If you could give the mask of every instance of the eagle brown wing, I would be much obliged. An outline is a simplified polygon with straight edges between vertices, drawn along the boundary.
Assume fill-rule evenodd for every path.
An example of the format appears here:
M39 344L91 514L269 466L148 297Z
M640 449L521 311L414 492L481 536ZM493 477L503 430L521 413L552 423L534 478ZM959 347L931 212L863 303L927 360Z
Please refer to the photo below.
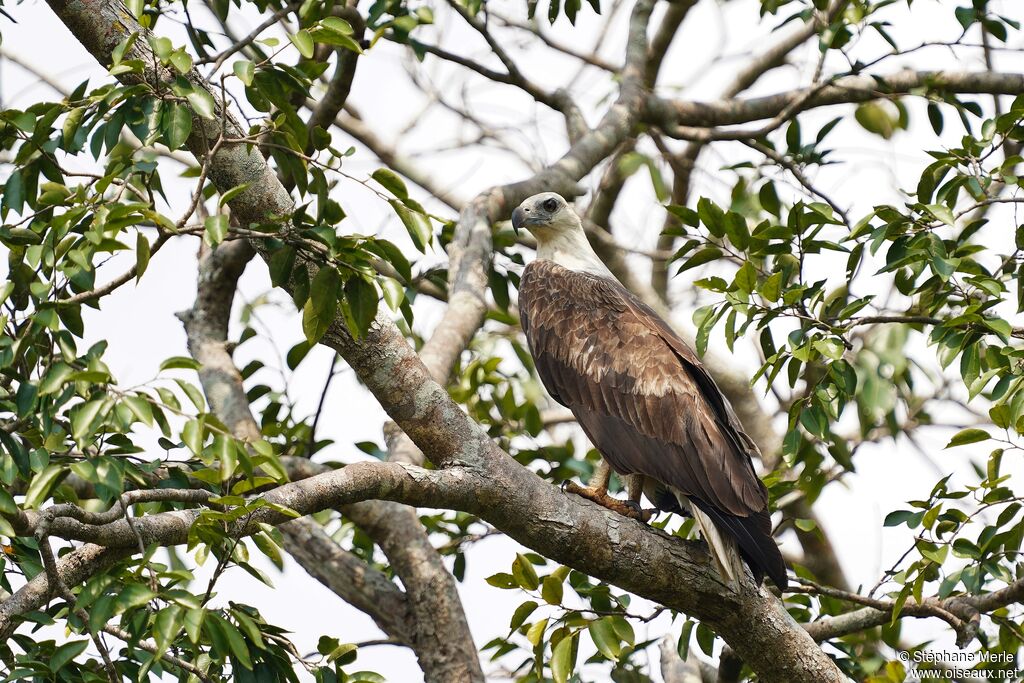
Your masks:
M750 455L758 453L722 394L692 351L655 312L612 279L566 269L550 261L536 260L526 267L520 283L519 300L521 320L539 376L553 398L573 412L584 431L612 467L621 474L643 474L684 494L735 537L756 574L765 571L778 583L785 580L785 568L772 536L765 488L753 469Z

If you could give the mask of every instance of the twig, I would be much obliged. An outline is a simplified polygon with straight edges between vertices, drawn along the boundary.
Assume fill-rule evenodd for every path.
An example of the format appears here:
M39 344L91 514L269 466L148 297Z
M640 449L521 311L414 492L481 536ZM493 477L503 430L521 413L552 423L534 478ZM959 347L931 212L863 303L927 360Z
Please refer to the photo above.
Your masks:
M277 23L283 17L297 9L302 4L297 2L288 5L279 10L274 13L244 37L222 52L213 63L210 74L216 74L227 59L256 40L263 31ZM200 64L207 63L206 61L201 61Z

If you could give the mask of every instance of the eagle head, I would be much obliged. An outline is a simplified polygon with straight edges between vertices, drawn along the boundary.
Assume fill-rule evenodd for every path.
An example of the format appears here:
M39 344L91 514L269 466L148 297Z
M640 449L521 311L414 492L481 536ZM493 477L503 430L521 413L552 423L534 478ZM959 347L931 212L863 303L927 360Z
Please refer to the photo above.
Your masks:
M557 193L551 192L543 192L525 199L512 213L512 221L513 227L516 232L524 228L528 230L540 239L544 235L553 235L568 230L578 230L582 228L581 221L567 201Z

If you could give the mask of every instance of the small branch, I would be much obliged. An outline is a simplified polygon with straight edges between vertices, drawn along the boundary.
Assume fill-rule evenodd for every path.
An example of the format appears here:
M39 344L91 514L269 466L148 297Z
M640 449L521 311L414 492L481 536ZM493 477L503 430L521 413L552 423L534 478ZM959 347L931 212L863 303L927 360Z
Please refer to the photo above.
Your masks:
M70 306L85 303L99 299L111 293L137 276L138 272L138 265L133 265L126 271L102 286L57 300L55 304L59 306ZM151 247L150 256L158 252L171 236L171 233L161 232Z
M742 140L743 144L759 152L790 172L793 176L808 192L826 202L842 219L844 224L852 229L850 220L847 212L824 193L816 188L807 178L797 165L770 147L756 140Z
M603 59L595 53L587 53L580 50L571 45L562 43L549 36L543 29L540 22L525 23L502 15L489 8L488 12L490 16L497 19L507 26L513 27L529 33L535 36L549 48L609 73L617 74L622 67Z
M962 648L967 646L977 632L981 615L1024 600L1024 580L1018 580L999 590L981 595L955 596L943 599L931 597L919 603L909 598L900 609L900 615L920 618L937 617L947 622L957 633L957 645ZM893 601L876 599L819 585L804 579L796 579L804 586L793 591L824 595L866 606L862 609L840 615L823 618L804 626L809 634L818 642L846 635L889 623L895 605Z
M109 624L102 627L104 631L124 641L133 647L156 655L159 650L155 644L141 640L135 641L131 634L118 627ZM203 671L194 665L167 652L160 654L160 658L177 668L194 675L202 681L210 683L212 679Z
M299 8L302 4L296 2L288 5L275 12L248 34L241 39L232 44L229 48L221 52L213 63L210 74L216 74L227 59L257 40L262 32L279 22L283 17ZM206 61L199 61L200 65L208 62Z
M436 176L421 168L413 161L401 155L397 150L371 130L364 121L353 113L349 115L341 114L335 118L334 124L366 147L384 164L422 188L435 198L457 211L461 211L466 202L451 193L450 189L440 186ZM307 105L316 106L311 100Z

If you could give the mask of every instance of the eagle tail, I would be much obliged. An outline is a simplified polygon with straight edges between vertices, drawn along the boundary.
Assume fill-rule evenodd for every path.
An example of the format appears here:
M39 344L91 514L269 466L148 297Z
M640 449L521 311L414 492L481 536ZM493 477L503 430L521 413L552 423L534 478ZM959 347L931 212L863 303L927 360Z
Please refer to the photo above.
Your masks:
M771 534L771 521L767 509L748 517L741 517L724 514L709 507L704 509L705 515L711 519L717 529L734 540L740 553L751 569L756 584L760 584L766 574L781 591L787 590L788 582L785 562L778 547ZM697 509L698 502L692 508Z
M712 519L695 505L690 505L690 511L701 534L708 546L713 561L719 573L731 587L735 588L739 585L740 577L744 576L744 564L736 540L730 535L722 532Z

